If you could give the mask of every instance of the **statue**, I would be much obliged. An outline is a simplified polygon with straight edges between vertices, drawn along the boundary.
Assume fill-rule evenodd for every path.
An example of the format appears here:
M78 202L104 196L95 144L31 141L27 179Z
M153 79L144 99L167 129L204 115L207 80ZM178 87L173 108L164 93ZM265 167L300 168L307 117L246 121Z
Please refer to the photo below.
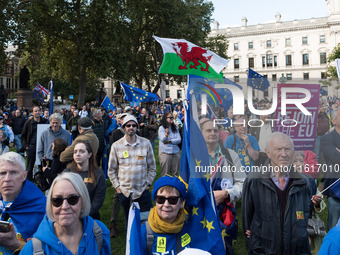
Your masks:
M28 82L30 79L30 75L29 71L25 65L24 68L21 69L20 74L20 89L29 89Z
M7 94L5 90L4 85L1 85L0 90L0 106L1 110L6 104L7 106Z

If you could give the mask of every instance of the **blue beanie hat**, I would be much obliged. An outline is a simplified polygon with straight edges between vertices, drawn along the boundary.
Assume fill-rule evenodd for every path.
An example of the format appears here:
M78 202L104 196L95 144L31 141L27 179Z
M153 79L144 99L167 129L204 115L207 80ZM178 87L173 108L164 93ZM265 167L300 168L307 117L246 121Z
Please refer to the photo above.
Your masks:
M184 200L186 197L186 187L184 183L180 181L180 180L178 177L174 176L167 176L169 175L161 177L154 183L153 187L152 196L152 197L154 201L158 190L162 187L165 186L171 186L177 189L180 193Z

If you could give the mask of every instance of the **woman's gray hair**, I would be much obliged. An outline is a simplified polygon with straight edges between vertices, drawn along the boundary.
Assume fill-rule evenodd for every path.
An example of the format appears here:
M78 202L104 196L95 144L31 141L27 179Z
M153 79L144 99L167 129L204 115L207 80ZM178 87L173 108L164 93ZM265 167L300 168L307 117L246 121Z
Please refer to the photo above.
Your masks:
M46 207L46 212L48 219L54 222L55 222L52 211L52 207L51 200L54 187L57 182L62 181L69 181L73 186L80 196L82 201L82 209L80 215L80 220L88 215L89 215L91 207L91 203L88 191L81 176L79 174L70 172L65 172L60 174L54 179L54 180L52 184L48 193Z
M25 160L21 155L15 152L8 152L6 153L1 155L0 158L0 163L2 163L4 161L11 163L11 164L20 166L24 173L26 171Z
M57 119L59 123L62 123L63 121L63 119L60 113L53 113L51 116L50 114L49 121L51 124L52 120L56 119L56 121Z

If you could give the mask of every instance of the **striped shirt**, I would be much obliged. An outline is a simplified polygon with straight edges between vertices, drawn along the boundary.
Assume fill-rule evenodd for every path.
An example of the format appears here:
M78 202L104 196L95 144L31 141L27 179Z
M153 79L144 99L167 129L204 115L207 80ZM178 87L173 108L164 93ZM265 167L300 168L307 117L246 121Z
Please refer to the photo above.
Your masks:
M133 144L129 144L124 135L124 137L112 144L108 171L108 175L113 186L116 190L119 187L124 196L128 198L131 194L132 199L138 199L144 191L146 187L151 185L156 175L156 163L152 147L150 141L147 139L136 135L136 142Z

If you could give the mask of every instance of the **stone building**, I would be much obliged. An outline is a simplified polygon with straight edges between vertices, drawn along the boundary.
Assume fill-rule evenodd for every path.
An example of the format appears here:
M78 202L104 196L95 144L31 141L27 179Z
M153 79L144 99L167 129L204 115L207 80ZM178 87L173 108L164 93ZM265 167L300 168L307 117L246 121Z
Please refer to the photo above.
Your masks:
M326 78L325 73L327 69L327 58L332 51L340 42L340 0L326 0L325 3L328 7L328 17L288 21L281 21L281 17L280 13L276 13L275 18L275 22L271 23L254 25L248 25L246 16L242 20L242 25L238 27L219 28L219 24L216 20L214 26L209 36L215 36L219 34L225 35L229 43L227 55L231 58L229 64L224 70L224 76L236 82L246 89L248 67L261 74L267 77L272 87L276 87L283 75L286 79L288 83L306 83L315 84ZM271 97L272 91L270 89L264 92L257 90L253 91L253 97L262 98L267 96ZM331 87L326 87L330 96L340 96L340 91L334 88L339 84L334 81Z

